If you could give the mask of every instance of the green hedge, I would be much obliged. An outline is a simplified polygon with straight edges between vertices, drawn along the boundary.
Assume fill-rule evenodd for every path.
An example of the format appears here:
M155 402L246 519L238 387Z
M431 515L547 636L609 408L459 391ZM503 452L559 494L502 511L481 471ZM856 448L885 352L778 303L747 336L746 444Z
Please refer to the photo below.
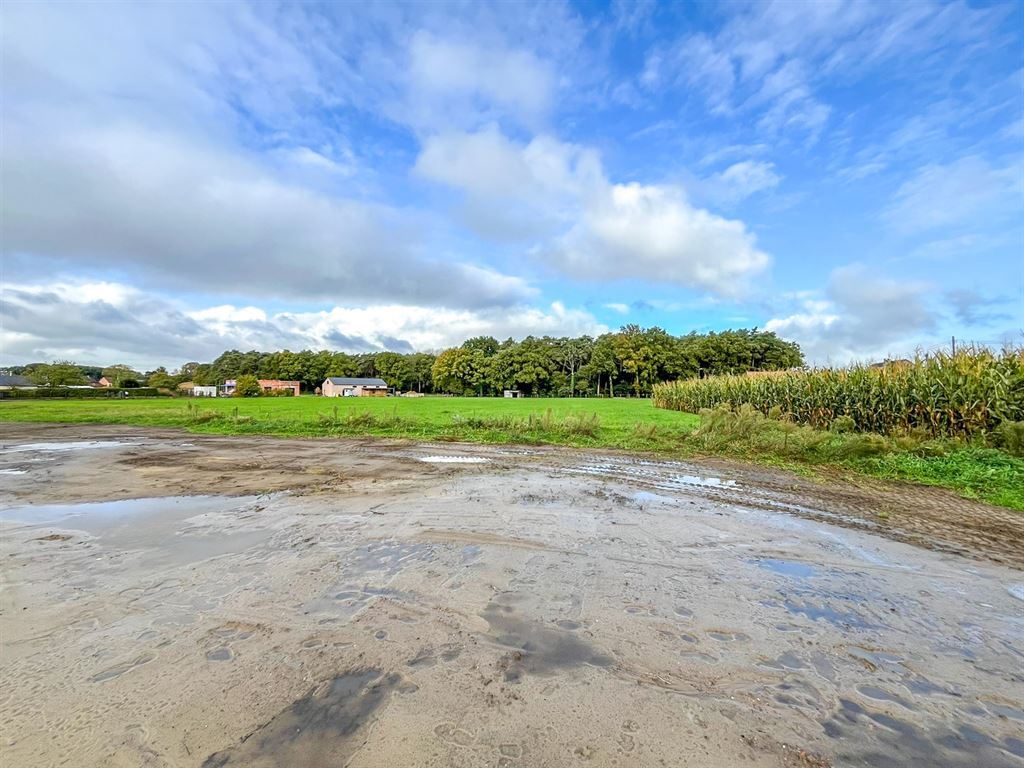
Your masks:
M125 388L95 388L81 389L65 387L40 387L35 389L16 389L0 391L0 399L93 399L97 398L114 399L125 397L130 399L160 397L170 396L153 387Z

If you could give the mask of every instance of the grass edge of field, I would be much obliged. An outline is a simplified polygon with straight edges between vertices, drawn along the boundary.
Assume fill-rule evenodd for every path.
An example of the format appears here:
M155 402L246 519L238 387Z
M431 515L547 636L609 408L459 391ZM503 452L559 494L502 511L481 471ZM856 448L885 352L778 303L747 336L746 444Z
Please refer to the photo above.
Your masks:
M151 417L122 418L126 413L88 414L72 420L45 418L31 412L7 419L0 409L0 422L27 422L61 424L100 424L179 429L192 433L232 436L262 436L297 439L367 438L505 445L545 445L581 449L618 451L676 460L726 459L737 463L781 469L818 482L831 482L840 479L850 483L863 478L944 488L966 498L1024 512L1024 486L1019 491L1014 483L1001 483L984 461L998 451L961 443L940 457L922 457L910 452L891 452L869 458L829 461L806 455L785 454L737 444L736 448L707 450L690 443L699 418L693 414L684 414L683 428L667 429L660 425L654 430L638 421L631 430L618 428L613 436L597 437L560 430L559 425L571 424L572 415L552 422L550 427L510 433L499 428L476 428L448 419L448 423L418 422L405 418L372 417L365 423L320 423L314 418L269 419L257 422L247 415L233 416L220 413L211 422L191 422L186 418L170 418L169 412L153 410ZM1020 462L1020 471L1024 474L1024 461L1001 454L1009 463Z

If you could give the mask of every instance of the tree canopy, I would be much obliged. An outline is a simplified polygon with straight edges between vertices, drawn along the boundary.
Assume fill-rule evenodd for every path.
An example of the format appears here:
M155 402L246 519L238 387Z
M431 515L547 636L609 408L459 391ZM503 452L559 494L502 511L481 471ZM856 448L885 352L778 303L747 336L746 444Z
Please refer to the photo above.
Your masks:
M190 362L171 374L163 366L142 376L123 364L102 369L79 366L64 361L23 367L41 384L85 383L85 371L105 374L119 382L144 381L151 386L171 388L187 380L199 385L215 385L239 378L299 380L305 391L313 391L329 376L383 378L393 389L471 395L494 395L513 388L525 395L574 396L647 396L657 382L723 373L780 370L803 366L803 357L798 346L757 328L675 336L660 328L627 325L615 332L594 337L527 337L519 341L479 336L437 354L382 352L355 354L325 350L279 351L270 352L227 350L209 363Z

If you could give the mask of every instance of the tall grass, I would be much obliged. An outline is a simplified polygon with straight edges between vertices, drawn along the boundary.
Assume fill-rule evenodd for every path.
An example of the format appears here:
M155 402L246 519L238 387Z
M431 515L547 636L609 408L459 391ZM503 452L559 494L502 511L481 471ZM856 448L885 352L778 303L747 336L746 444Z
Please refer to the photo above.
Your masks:
M908 363L893 363L880 368L858 365L847 368L786 372L762 376L729 375L664 383L654 387L654 403L657 407L692 413L724 405L734 408L747 404L766 415L774 414L820 429L836 428L890 435L921 432L927 435L970 438L986 436L1002 424L1024 420L1024 350L993 353L984 349L970 349L951 354L933 354Z

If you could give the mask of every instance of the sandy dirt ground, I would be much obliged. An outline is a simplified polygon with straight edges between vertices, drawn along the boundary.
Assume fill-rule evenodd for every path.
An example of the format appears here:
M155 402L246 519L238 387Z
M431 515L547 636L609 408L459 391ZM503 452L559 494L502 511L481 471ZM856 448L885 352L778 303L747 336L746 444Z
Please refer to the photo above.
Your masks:
M0 452L0 765L32 766L580 766L1024 766L1024 533L1020 514L965 501L939 490L865 481L855 486L718 462L678 463L612 453L493 446L214 437L122 427L1 424Z

